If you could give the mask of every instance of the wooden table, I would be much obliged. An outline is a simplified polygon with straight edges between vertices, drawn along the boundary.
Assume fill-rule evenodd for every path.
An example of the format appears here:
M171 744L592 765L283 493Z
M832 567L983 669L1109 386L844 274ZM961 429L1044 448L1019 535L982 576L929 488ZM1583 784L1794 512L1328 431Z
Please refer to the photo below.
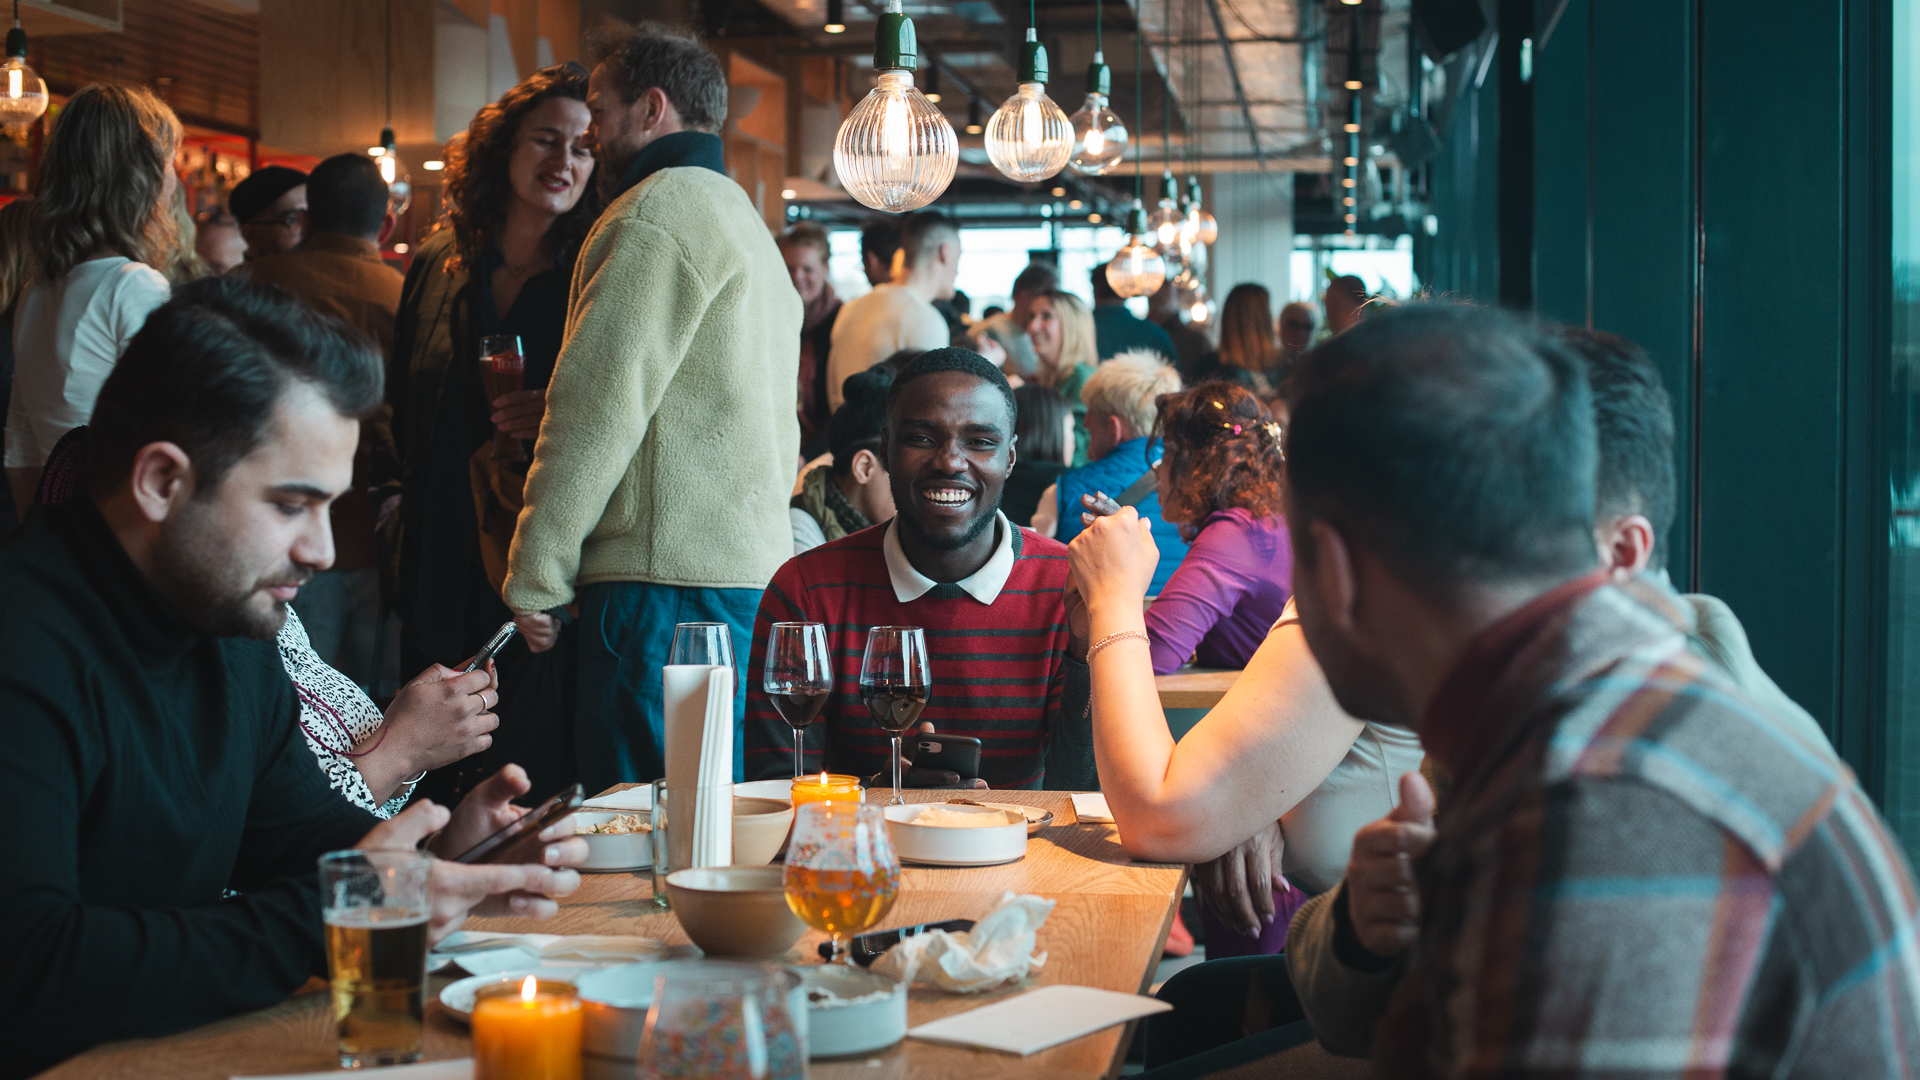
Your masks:
M1240 671L1202 668L1184 668L1170 674L1156 676L1155 682L1163 709L1210 709L1220 701L1238 678Z
M1053 810L1056 824L1030 838L1026 858L1008 865L978 869L906 868L899 898L880 928L984 915L1005 889L1059 901L1038 936L1038 950L1048 954L1045 966L1017 985L981 994L955 995L918 987L909 993L909 1025L917 1025L1047 984L1068 983L1128 992L1146 992L1185 882L1185 867L1132 862L1119 847L1114 825L1078 823L1066 793L993 792L993 800L1040 806ZM325 987L314 984L279 1006L167 1038L113 1043L82 1054L42 1076L65 1080L223 1080L234 1075L263 1075L325 1070L336 1066ZM1050 1078L1117 1076L1133 1026L1115 1027L1025 1058L908 1040L878 1055L811 1063L810 1076L823 1080ZM652 936L674 945L688 942L673 915L652 908L650 878L643 874L585 875L582 888L547 922L499 918L470 920L468 929ZM468 1056L469 1033L435 999L428 1004L425 1055L429 1060ZM820 933L809 931L790 960L816 963ZM908 792L909 801L935 801L947 793ZM430 998L449 980L433 978Z

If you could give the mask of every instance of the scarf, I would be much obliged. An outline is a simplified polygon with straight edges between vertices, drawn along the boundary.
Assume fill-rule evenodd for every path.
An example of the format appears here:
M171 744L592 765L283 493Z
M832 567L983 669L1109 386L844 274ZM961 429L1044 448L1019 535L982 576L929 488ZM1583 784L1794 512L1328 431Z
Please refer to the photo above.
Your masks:
M873 525L851 503L833 480L831 466L820 466L809 471L803 479L801 492L790 499L790 505L805 512L820 524L825 539L830 542Z

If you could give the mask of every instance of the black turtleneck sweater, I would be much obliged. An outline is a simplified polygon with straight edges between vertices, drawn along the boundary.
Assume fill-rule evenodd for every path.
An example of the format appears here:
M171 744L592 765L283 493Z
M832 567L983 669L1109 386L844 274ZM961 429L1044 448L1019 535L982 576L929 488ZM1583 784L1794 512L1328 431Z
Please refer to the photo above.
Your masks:
M0 918L0 1077L27 1076L98 1042L171 1033L278 1002L325 967L315 865L318 854L354 845L377 822L333 791L298 732L298 704L273 642L207 637L194 632L145 580L89 499L35 512L0 555Z

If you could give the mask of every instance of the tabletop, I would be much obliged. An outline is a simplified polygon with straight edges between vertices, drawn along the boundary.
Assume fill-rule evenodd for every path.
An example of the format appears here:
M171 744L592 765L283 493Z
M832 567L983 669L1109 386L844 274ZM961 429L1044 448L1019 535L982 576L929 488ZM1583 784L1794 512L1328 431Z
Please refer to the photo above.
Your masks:
M1166 709L1210 709L1220 701L1238 678L1241 671L1200 668L1183 668L1172 673L1156 676L1155 680L1162 707Z
M993 801L1040 806L1053 811L1056 823L1031 837L1025 858L1009 864L972 870L906 866L898 900L878 929L984 915L1007 889L1058 901L1038 935L1037 950L1046 954L1045 965L1017 984L980 994L958 995L917 987L909 994L909 1027L961 1012L1043 985L1069 983L1138 994L1147 990L1186 880L1184 866L1134 862L1122 851L1113 824L1078 823L1066 792L994 791ZM119 1042L95 1048L42 1075L59 1080L207 1080L325 1070L336 1066L325 986L317 983L278 1006L166 1038ZM1134 1025L1117 1026L1024 1058L908 1040L878 1054L811 1062L810 1075L818 1080L869 1080L1016 1077L1055 1078L1117 1076ZM654 909L649 874L583 874L583 884L552 920L472 919L465 928L490 931L639 935L681 945L688 941L672 914ZM425 1044L426 1059L459 1058L471 1053L468 1031L438 1003L437 992L450 980L436 975L430 982ZM816 948L825 936L810 929L788 961L818 963ZM909 791L908 801L936 801L951 793Z

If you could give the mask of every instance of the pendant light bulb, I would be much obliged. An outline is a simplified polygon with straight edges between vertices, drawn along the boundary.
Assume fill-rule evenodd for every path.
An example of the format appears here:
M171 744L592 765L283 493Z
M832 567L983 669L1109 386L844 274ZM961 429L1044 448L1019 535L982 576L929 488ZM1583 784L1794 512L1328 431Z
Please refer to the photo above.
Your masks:
M1047 68L1045 48L1038 43L1036 31L1029 27L1022 53L1019 89L988 119L984 141L990 160L1001 173L1018 182L1038 182L1060 173L1075 150L1074 132L1064 111L1044 93Z
M1074 141L1068 164L1076 173L1086 176L1104 175L1114 169L1123 160L1130 134L1109 105L1111 75L1101 53L1097 52L1088 74L1088 90L1083 106L1069 119Z
M827 0L825 22L822 28L825 33L832 34L837 34L845 32L846 28L843 8L844 0Z
M16 2L15 22L6 39L6 59L0 66L0 113L0 126L20 128L31 124L46 112L50 101L45 83L26 62L28 38L18 22Z
M1210 245L1218 237L1218 228L1216 219L1203 208L1201 185L1198 177L1192 177L1189 182L1185 213L1180 228L1180 234L1183 245L1190 247L1195 244Z
M1178 189L1177 184L1170 172L1163 176L1162 195L1155 210L1149 215L1148 224L1153 233L1155 245L1164 256L1177 251L1184 215L1178 204Z
M875 65L880 73L874 90L850 113L837 134L834 149L835 171L846 191L862 204L872 209L895 213L918 209L934 201L947 189L955 173L958 155L957 136L943 114L914 85L913 72L917 64L917 40L911 20L902 12L901 0L890 0L876 32Z
M1166 280L1166 264L1162 257L1146 239L1146 213L1137 199L1128 215L1128 239L1107 265L1106 271L1109 283L1117 294L1124 298L1149 295L1157 291Z

